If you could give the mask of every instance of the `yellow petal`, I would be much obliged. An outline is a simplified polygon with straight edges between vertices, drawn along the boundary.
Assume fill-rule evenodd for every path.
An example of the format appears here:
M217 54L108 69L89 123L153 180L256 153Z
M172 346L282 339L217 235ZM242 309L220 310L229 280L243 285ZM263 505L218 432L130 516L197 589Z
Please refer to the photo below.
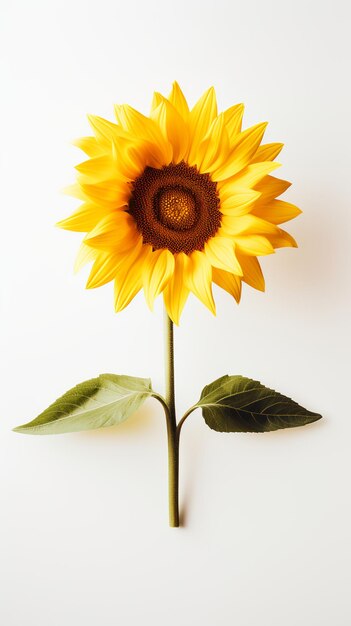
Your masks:
M89 289L100 287L115 279L117 272L119 266L124 259L126 253L122 254L113 254L110 252L105 252L99 251L92 267L87 283L86 288Z
M119 177L122 177L124 181L133 181L143 172L147 164L151 166L157 166L159 161L153 161L153 146L150 147L149 143L145 141L137 141L131 142L122 137L116 137L112 144L112 156L117 165Z
M96 258L96 251L84 244L84 241L80 246L75 262L74 268L74 272L77 272L88 263L92 261Z
M106 148L101 144L97 141L95 137L89 137L86 137L75 139L72 143L84 152L90 157L96 157L101 156L106 153Z
M76 166L76 170L82 175L86 177L85 182L90 183L98 182L99 181L109 179L118 174L116 162L112 157L113 156L106 155L102 156L96 157L83 162Z
M63 220L59 221L56 225L61 228L68 230L79 232L87 232L94 228L102 218L109 214L109 209L104 208L91 203L85 203L80 206L81 207L69 217Z
M232 239L218 236L214 236L205 243L204 251L207 257L212 266L221 269L237 274L241 277L242 271L235 253L235 245Z
M115 282L115 287L114 291L115 295L115 308L116 312L120 311L126 307L140 290L142 286L142 277L143 265L146 258L151 252L152 248L148 245L139 245L134 248L132 253L119 265Z
M153 310L154 301L159 294L163 291L173 274L175 264L174 255L169 250L161 249L152 252L144 262L142 278L146 301L150 309Z
M298 207L293 204L279 200L273 200L269 203L264 205L259 204L258 206L253 208L253 214L264 219L269 221L274 224L278 224L283 223L292 219L298 216L302 212Z
M256 151L261 141L267 125L267 123L260 123L244 131L238 135L231 148L230 154L226 160L225 164L220 167L213 172L212 177L214 181L222 181L235 175L248 165L252 157Z
M238 217L246 214L251 211L253 205L260 197L260 193L254 190L246 190L236 191L232 196L224 192L224 187L219 193L221 201L220 206L220 210L223 214Z
M269 236L269 240L274 248L288 247L292 247L296 248L298 247L297 243L293 237L288 233L282 229L278 229L278 234L276 235Z
M151 107L151 114L152 114L155 109L160 105L163 99L163 96L158 92L154 92ZM152 117L151 115L149 116Z
M88 115L88 120L95 134L97 139L103 146L110 147L111 142L113 141L116 136L125 136L126 134L121 127L101 117L92 115Z
M211 87L205 92L192 109L189 116L190 140L190 148L187 160L190 165L197 165L197 150L199 145L206 135L213 121L217 115L217 107L215 91L213 87Z
M189 114L189 108L185 97L178 83L174 81L171 92L168 99L173 105L184 120L187 121Z
M76 183L66 187L63 191L66 194L74 197L81 200L85 201L89 200L88 196L87 195L83 190L81 186L77 183Z
M199 251L195 251L189 255L189 262L186 271L186 278L185 278L187 286L214 315L216 311L213 297L211 284L212 280L212 269L211 264L205 254Z
M274 160L280 153L284 145L283 143L269 143L271 144L266 144L259 146L255 154L251 160L252 163L254 163Z
M148 141L150 150L152 149L153 157L158 160L160 166L169 164L172 158L172 153L171 148L163 136L159 127L153 120L147 117L128 105L115 105L115 112L117 120L122 127L136 138L142 138Z
M273 246L267 238L259 235L250 235L246 236L235 236L235 243L238 248L238 252L242 251L243 252L248 255L258 256L259 255L265 255L270 254L274 252Z
M239 304L241 296L241 278L238 276L229 272L215 268L213 268L213 280L218 286L222 288L235 298L235 299Z
M181 116L172 104L160 95L161 100L158 105L153 111L151 115L153 120L157 122L166 140L172 147L172 162L176 164L183 160L188 149L189 139L189 134L188 127Z
M264 278L259 262L255 256L249 256L242 254L238 252L238 258L242 268L243 272L243 276L242 280L254 288L261 291L265 291L265 282Z
M213 122L204 140L200 143L197 154L197 162L200 173L208 172L209 173L213 171L226 160L229 150L229 138L224 123L224 117L221 113Z
M245 188L248 189L255 187L256 190L262 192L258 187L258 183L272 171L280 167L280 164L275 162L265 162L263 163L258 163L247 166L247 167L235 176L218 184L220 189L220 194L223 199L234 194L236 190Z
M279 196L283 193L291 186L290 182L271 176L266 175L262 180L255 184L255 189L261 193L261 196L259 200L259 204L267 204L272 200Z
M127 211L114 211L101 219L94 229L86 235L84 242L89 246L100 249L112 249L116 252L120 252L131 247L140 236L136 228L134 219Z
M244 111L244 105L241 103L231 107L224 112L225 123L229 139L231 143L235 140L237 136L241 131L242 120Z
M96 203L100 204L105 207L111 209L117 209L124 206L128 203L131 193L130 187L125 183L116 179L102 181L94 184L89 184L81 183L80 187L83 194L83 199L89 199Z
M176 325L179 325L180 317L189 294L189 290L185 283L185 274L188 261L187 255L181 252L175 255L175 266L173 275L169 281L168 284L164 290L164 302L169 316Z
M224 236L242 234L277 234L279 229L273 224L254 215L250 214L239 217L229 216L222 216L221 229L227 234Z

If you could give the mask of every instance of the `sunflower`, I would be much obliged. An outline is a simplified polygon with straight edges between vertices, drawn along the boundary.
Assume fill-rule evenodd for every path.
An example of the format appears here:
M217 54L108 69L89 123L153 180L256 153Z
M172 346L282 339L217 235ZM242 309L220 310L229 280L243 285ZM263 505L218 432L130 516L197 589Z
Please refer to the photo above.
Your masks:
M257 256L272 254L277 247L296 246L295 240L278 225L297 216L301 211L293 204L277 199L291 184L271 175L279 165L274 161L284 145L280 143L261 144L267 123L260 123L242 131L243 104L236 104L218 115L215 91L211 86L190 110L179 86L175 81L168 99L155 92L149 118L128 105L115 106L116 124L95 116L88 116L94 135L80 139L74 143L90 158L76 167L78 171L77 184L70 187L68 192L83 202L77 211L58 225L68 230L86 232L77 260L77 269L87 262L93 262L86 288L95 288L114 280L116 312L125 308L142 288L151 310L155 299L161 292L169 316L177 325L188 296L192 292L215 314L215 306L212 290L213 282L240 301L242 281L259 290L264 290L264 280Z

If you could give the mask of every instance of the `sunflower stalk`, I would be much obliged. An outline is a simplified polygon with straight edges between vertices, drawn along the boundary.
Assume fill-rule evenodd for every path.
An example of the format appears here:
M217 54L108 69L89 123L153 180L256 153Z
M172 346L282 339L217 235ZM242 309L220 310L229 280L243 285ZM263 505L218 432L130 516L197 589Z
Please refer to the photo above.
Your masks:
M281 247L296 247L296 241L279 226L302 212L295 205L278 199L291 184L270 175L280 165L274 161L284 144L277 143L260 144L267 124L261 123L242 131L243 104L235 105L218 115L214 88L208 89L191 110L176 81L168 99L155 92L151 118L146 117L127 105L116 105L117 125L96 116L88 116L94 135L74 142L91 158L77 165L78 183L68 188L68 193L85 202L74 214L58 224L61 228L86 233L76 263L76 270L88 262L93 263L86 287L95 288L114 280L115 311L124 309L143 285L147 302L151 309L155 298L163 294L165 305L165 399L154 390L150 379L120 374L106 373L80 383L65 393L33 420L16 428L16 432L31 434L59 434L106 427L124 422L150 397L157 399L164 408L167 425L169 477L169 522L171 527L179 527L179 442L181 429L188 415L200 408L206 425L216 432L237 433L259 433L306 425L321 418L320 414L307 410L296 402L255 380L239 375L224 375L204 387L198 400L185 413L177 424L175 402L173 323L177 324L190 291L215 314L211 283L216 284L240 302L242 281L263 292L264 279L257 257L266 255Z
M166 415L167 425L168 451L169 501L169 525L172 527L179 527L179 430L177 430L175 402L174 352L173 323L168 314L166 308L164 310L164 328L165 350L165 396L167 407Z

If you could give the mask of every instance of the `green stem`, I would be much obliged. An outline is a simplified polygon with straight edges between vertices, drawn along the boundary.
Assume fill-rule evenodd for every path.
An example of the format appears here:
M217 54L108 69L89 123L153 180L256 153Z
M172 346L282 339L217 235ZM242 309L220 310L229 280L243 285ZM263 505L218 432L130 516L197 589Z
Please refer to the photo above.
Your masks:
M181 429L184 423L187 418L197 407L198 406L194 406L192 407L185 413L182 418L179 422L177 426L177 432L178 438L179 440L180 436Z
M174 359L173 323L165 308L164 313L165 362L165 397L168 409L166 412L167 424L168 452L169 488L169 525L172 527L179 527L179 506L178 502L179 498L179 439L176 421L175 398Z

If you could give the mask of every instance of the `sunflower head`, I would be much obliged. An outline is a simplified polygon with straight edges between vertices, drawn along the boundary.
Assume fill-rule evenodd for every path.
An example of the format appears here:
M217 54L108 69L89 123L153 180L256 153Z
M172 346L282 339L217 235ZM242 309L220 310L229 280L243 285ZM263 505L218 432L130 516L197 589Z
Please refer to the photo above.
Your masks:
M213 281L240 302L242 280L258 290L264 290L264 281L257 256L272 254L277 247L296 246L294 239L277 225L297 216L301 212L296 206L277 199L291 184L270 174L280 165L274 161L283 146L279 143L261 144L267 123L261 123L242 131L243 104L237 104L218 114L214 88L209 88L191 110L178 84L174 83L169 98L154 93L150 116L145 116L128 105L115 106L116 124L95 116L88 116L94 134L74 142L89 158L76 167L78 173L77 184L69 188L70 193L81 200L82 204L72 216L60 222L59 226L69 230L86 232L77 260L77 268L88 262L93 262L87 285L90 289L114 281L116 311L123 310L142 288L148 304L152 309L155 298L162 293L169 316L177 324L190 291L194 294L215 314L215 305L212 292Z

